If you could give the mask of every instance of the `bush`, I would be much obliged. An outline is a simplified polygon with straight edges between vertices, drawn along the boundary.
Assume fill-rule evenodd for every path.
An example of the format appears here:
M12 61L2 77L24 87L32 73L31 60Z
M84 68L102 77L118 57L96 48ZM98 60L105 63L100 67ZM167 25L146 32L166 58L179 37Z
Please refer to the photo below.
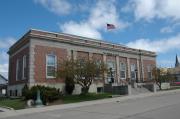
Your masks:
M40 93L43 104L46 104L48 102L53 102L55 100L59 99L62 95L62 94L58 89L44 86L36 85L38 86L34 86L27 90L26 88L22 88L25 90L21 92L24 92L24 95L23 95L27 101L28 100L31 99L36 100L37 96L37 91L40 90Z

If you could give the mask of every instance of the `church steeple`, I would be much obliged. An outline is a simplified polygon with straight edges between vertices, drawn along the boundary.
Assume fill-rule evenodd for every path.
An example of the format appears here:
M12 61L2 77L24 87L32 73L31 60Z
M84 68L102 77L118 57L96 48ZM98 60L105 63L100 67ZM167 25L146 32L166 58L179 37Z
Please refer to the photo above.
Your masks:
M176 53L176 58L175 67L179 67L180 66L178 58Z

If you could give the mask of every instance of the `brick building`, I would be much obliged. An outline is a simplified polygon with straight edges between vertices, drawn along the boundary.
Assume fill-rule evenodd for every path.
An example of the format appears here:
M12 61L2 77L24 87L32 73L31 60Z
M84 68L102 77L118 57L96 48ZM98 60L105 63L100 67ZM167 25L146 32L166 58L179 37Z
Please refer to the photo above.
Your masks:
M8 91L9 95L20 96L21 94L21 89L23 88L24 84L28 84L30 86L37 85L37 84L55 87L60 88L63 92L64 84L64 79L58 79L54 74L54 70L58 69L57 65L62 61L72 56L75 59L85 59L83 58L91 59L95 59L99 61L104 61L109 66L107 67L112 69L114 80L113 84L119 85L126 84L131 81L142 82L150 81L152 78L152 67L156 65L156 53L148 51L130 48L122 45L110 43L100 40L92 39L73 35L61 33L56 33L32 29L30 30L12 46L10 48L8 52L9 56L9 82ZM90 88L89 92L96 92L106 84L110 83L110 78L108 75L105 77L105 81L97 81L93 83ZM81 86L76 85L74 93L81 93Z

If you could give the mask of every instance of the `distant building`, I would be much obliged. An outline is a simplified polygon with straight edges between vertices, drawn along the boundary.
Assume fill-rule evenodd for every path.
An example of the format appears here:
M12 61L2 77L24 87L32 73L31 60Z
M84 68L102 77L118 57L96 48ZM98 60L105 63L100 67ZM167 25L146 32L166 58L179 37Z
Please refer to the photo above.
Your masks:
M170 73L170 74L174 75L177 82L180 82L180 65L179 60L177 55L176 54L175 67L174 68L170 68L168 69Z
M44 85L59 88L62 92L64 89L64 80L57 78L54 71L58 70L57 64L68 58L70 58L82 60L91 59L95 60L99 62L104 62L108 65L108 69L111 69L105 78L105 80L94 81L89 90L89 92L97 92L103 88L104 84L122 85L124 83L135 82L139 83L152 81L152 69L156 64L156 53L154 52L137 49L130 48L126 46L118 44L109 43L102 40L93 39L79 36L61 33L57 33L38 30L31 29L33 30L28 31L24 36L13 45L10 48L8 52L9 56L9 82L8 89L9 95L14 96L21 96L21 91L25 83L30 87L36 85ZM73 93L77 94L81 93L81 85L76 85Z
M7 87L8 81L5 77L0 74L0 97L5 96L6 96L7 92Z
M175 68L180 68L180 65L177 55L176 56Z

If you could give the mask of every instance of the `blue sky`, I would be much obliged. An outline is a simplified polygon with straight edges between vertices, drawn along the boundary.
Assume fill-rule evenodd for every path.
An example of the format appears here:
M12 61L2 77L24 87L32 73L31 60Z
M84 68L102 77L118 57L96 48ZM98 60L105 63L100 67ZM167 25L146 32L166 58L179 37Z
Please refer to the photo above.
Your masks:
M180 14L177 12L180 11L180 0L1 0L0 3L0 58L0 73L7 77L8 67L8 56L6 53L9 47L31 28L39 29L56 32L61 32L83 36L93 38L99 39L115 43L119 43L130 47L149 50L157 52L157 65L161 67L174 67L176 53L180 57ZM115 25L117 29L111 30L106 30L106 23L110 23Z

